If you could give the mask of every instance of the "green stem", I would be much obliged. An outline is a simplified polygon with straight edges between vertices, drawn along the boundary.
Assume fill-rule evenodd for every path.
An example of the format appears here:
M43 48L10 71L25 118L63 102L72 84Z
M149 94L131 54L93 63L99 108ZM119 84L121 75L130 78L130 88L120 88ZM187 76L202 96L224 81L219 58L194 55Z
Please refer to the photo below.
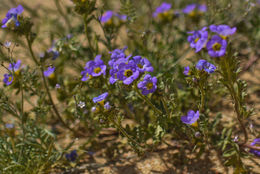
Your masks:
M170 117L170 112L167 106L167 104L165 100L164 95L161 99L161 100L163 104L164 110L165 108L166 113L168 116L169 119Z
M144 100L149 106L153 108L153 109L157 114L162 115L162 111L161 111L152 104L151 102L146 96L142 95L138 88L136 82L134 85L135 92L136 91L140 98Z
M88 30L88 26L87 15L85 15L83 16L84 22L84 29L89 45L89 46L93 54L95 52L92 45L90 36Z
M60 121L63 125L64 127L68 129L76 135L77 133L76 131L68 126L62 118L57 108L54 103L48 87L46 79L44 75L43 63L42 65L41 63L41 66L39 63L36 58L32 49L32 46L28 36L26 37L30 52L33 59L35 63L35 64L39 66L40 65L40 67L41 74L44 86L48 96L51 103L52 109L53 109L55 114ZM80 133L81 135L85 135L82 133L82 134Z

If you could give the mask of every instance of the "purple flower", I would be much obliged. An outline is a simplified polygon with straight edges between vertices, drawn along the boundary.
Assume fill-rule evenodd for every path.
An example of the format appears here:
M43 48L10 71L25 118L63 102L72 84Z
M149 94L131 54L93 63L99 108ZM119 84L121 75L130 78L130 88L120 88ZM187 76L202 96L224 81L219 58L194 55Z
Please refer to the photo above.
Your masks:
M104 106L104 109L109 110L111 107L109 103L110 102L106 102Z
M190 71L190 67L188 66L184 68L183 74L187 76L189 75Z
M15 72L13 73L19 74L21 64L21 60L19 60L15 63L10 63L9 66L8 70L9 68L9 70Z
M258 138L254 139L254 141L250 144L253 146L260 146L260 138ZM254 154L255 155L260 157L260 151L252 149L251 148L249 152Z
M206 45L208 38L208 34L207 27L202 28L201 30L188 32L188 33L193 35L188 36L188 42L190 42L190 45L191 47L196 49L196 52L198 52Z
M194 124L199 118L199 111L196 112L196 114L193 110L189 110L187 114L187 116L183 116L181 117L181 121L186 124Z
M7 129L13 129L14 128L14 124L6 123L5 126Z
M201 71L203 70L207 72L209 74L213 73L216 69L216 67L212 64L206 61L206 60L200 59L202 60L199 60L196 66L197 69Z
M137 66L138 71L143 73L143 72L147 71L145 72L153 72L154 69L153 68L151 64L148 59L144 58L143 58L140 56L134 56L133 59L135 63Z
M77 152L78 151L75 150L71 151L71 152L66 154L65 156L68 161L72 161L72 162L76 160L77 156L78 158Z
M131 60L127 63L129 64L122 63L118 65L118 71L116 75L117 75L118 80L124 81L123 82L124 84L129 85L136 79L139 77L139 72L137 66L133 60Z
M156 91L157 87L157 79L156 77L152 77L150 74L146 74L143 80L144 81L139 82L137 86L138 86L138 88L142 90L142 94L145 95L149 95L147 94L152 93Z
M102 24L107 23L112 23L112 18L114 14L114 12L110 10L108 11L107 11L101 16L100 20Z
M227 25L210 25L209 29L213 32L214 32L225 38L226 36L233 35L236 31L236 27L234 27L232 28Z
M94 60L95 61L90 61L86 63L85 69L88 69L91 76L96 77L101 75L101 74L105 75L106 73L106 65L104 65L104 63L101 59L101 55L97 55Z
M20 22L18 20L18 15L20 15L23 11L23 7L20 5L19 4L16 8L12 8L7 12L6 16L2 21L2 28L10 27L14 27L14 26L18 27L20 24Z
M51 56L53 61L54 60L58 57L59 57L59 52L52 47L52 48L49 49L48 52Z
M212 57L219 57L224 56L226 52L227 42L227 41L223 39L219 36L218 35L214 35L214 37L213 35L211 39L207 44L208 54Z
M104 101L108 95L108 92L106 92L97 97L94 97L93 100L94 103L99 103L104 105Z
M100 21L103 25L104 24L111 25L113 23L112 18L114 16L116 16L119 20L124 21L128 20L127 19L127 15L122 15L114 12L110 10L107 11L101 16Z
M171 8L173 6L171 4L164 2L160 5L160 6L156 8L155 12L153 13L153 17L157 17L159 14L168 12Z
M111 55L111 59L108 63L110 67L112 67L115 61L116 62L118 59L122 58L126 58L125 51L127 48L127 46L126 46L122 49L116 49L108 53L112 54Z
M55 72L55 67L47 67L49 68L45 71L44 72L44 76L50 78L51 79L55 77L54 70Z
M186 14L188 14L193 17L194 16L196 16L198 14L203 13L207 11L207 6L203 4L204 5L201 5L193 3L193 4L188 5L183 9L183 13Z
M3 81L7 86L11 85L14 79L13 75L11 74L4 74L4 78Z
M87 62L85 67L84 71L81 72L82 78L81 80L83 81L87 81L89 79L93 77L95 77L99 76L103 74L104 76L106 73L106 66L102 60L101 59L101 55L97 55L94 60L93 62L92 60Z

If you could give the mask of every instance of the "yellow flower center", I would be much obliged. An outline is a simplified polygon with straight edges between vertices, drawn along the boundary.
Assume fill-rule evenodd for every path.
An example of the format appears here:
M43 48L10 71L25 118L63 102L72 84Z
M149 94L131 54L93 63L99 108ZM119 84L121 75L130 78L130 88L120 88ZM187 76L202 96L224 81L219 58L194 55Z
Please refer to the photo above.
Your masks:
M101 100L103 101L97 102L102 106L104 106L104 100Z
M215 43L215 45L214 43L212 47L214 51L219 51L221 48L221 44L219 43Z
M194 10L190 12L189 15L191 17L195 17L197 14L198 13Z
M227 39L227 36L220 35L221 38L225 40Z
M101 68L99 67L98 67L94 69L94 71L96 74L100 72L101 72Z
M124 75L127 77L129 77L133 75L133 71L131 69L127 69L126 71L125 69Z
M113 22L112 18L108 20L105 24L106 25L110 26L114 23Z
M198 122L197 121L192 124L190 124L194 127L198 127Z
M49 77L49 79L54 79L55 78L55 74L53 72Z
M197 38L193 41L196 43L198 42L199 38Z
M153 83L151 82L147 83L146 86L147 90L149 90L153 88Z
M166 19L170 19L171 17L171 15L169 11L168 11L158 14L159 19L163 20Z
M143 68L143 65L141 64L136 65L140 68Z
M9 76L8 81L11 82L12 80L12 76Z

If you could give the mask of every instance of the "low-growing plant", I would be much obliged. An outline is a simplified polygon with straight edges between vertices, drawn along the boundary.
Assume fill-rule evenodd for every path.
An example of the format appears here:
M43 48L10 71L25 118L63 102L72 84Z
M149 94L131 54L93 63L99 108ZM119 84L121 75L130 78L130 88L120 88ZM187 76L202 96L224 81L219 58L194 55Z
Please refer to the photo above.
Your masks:
M247 82L241 79L241 74L251 68L257 58L243 70L240 62L250 62L248 49L255 56L259 56L260 34L259 2L247 1L203 1L195 3L177 0L173 2L122 0L116 2L119 8L112 6L112 1L82 0L71 0L67 6L57 0L53 0L56 8L53 14L60 16L48 20L52 25L47 37L38 28L44 26L47 22L37 26L36 20L52 15L48 9L42 9L46 14L42 18L38 11L24 4L11 8L2 21L1 27L4 34L9 36L9 41L2 39L0 53L2 69L5 73L0 91L0 120L1 124L0 153L0 173L48 173L56 169L65 170L78 164L86 152L96 149L102 131L113 128L122 141L114 142L113 146L107 148L107 155L113 157L129 145L140 157L154 150L163 144L171 147L173 139L179 149L190 149L197 159L213 150L220 154L224 166L232 166L234 173L248 173L251 169L243 159L260 157L260 146L259 132L250 130L250 117L256 113L248 103ZM69 136L69 143L60 143L65 135ZM78 138L83 140L76 150L74 144ZM226 124L226 119L232 120ZM245 10L240 6L246 6ZM127 144L123 143L126 138Z

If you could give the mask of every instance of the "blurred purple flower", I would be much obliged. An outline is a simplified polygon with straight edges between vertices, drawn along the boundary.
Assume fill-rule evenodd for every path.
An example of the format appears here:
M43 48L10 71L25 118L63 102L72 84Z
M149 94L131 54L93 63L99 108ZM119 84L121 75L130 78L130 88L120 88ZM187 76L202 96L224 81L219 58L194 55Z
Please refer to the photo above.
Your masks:
M139 82L138 84L138 88L142 90L142 94L145 95L149 95L147 94L152 93L156 91L157 87L157 79L156 77L152 77L150 74L146 74L143 80L144 81Z
M254 141L250 144L253 146L258 146L259 148L260 144L260 138L258 138L254 139ZM251 148L249 152L254 154L255 155L260 157L260 151L252 149Z
M208 54L212 57L219 57L224 56L226 52L227 42L227 41L223 39L219 36L218 35L214 35L214 37L213 35L211 39L207 44Z
M8 86L12 84L14 78L12 74L4 74L4 77L3 82Z
M187 114L187 116L183 116L181 117L181 121L186 124L194 124L199 118L199 111L196 112L196 114L193 110L189 110Z
M172 6L171 4L164 2L159 6L158 6L153 14L153 17L157 17L159 14L164 13L170 10Z
M23 5L19 5L15 8L11 8L7 13L6 16L2 21L2 28L5 28L10 26L14 26L18 27L20 24L20 22L18 20L18 15L20 15L23 11L24 10L22 6Z
M189 75L190 71L190 67L188 66L184 68L183 74L187 76Z
M19 60L15 63L10 63L8 68L11 72L12 71L17 74L19 73L21 65L21 60Z
M200 4L192 3L194 4L190 4L186 6L183 10L184 15L185 14L189 14L190 16L194 16L198 13L203 13L207 11L207 6L203 4L204 5L198 5Z
M106 92L97 97L94 97L93 100L94 103L104 103L104 101L108 95L108 92Z
M69 153L65 154L66 159L69 161L74 162L78 156L77 152L78 151L74 150Z
M216 69L216 67L212 64L203 59L201 59L201 61L200 59L196 65L196 68L201 71L203 70L207 72L209 74L213 73Z
M227 37L225 36L233 35L235 33L237 28L235 27L232 28L227 25L210 25L209 28L211 31L216 33L220 35L221 36Z
M54 70L55 72L55 67L47 67L49 68L45 71L44 72L44 76L50 78L54 78L55 77Z
M190 42L190 45L191 47L196 49L196 52L198 52L204 47L205 47L206 44L208 39L208 34L207 27L202 28L201 30L188 32L188 34L193 34L189 36L188 37L188 42Z

